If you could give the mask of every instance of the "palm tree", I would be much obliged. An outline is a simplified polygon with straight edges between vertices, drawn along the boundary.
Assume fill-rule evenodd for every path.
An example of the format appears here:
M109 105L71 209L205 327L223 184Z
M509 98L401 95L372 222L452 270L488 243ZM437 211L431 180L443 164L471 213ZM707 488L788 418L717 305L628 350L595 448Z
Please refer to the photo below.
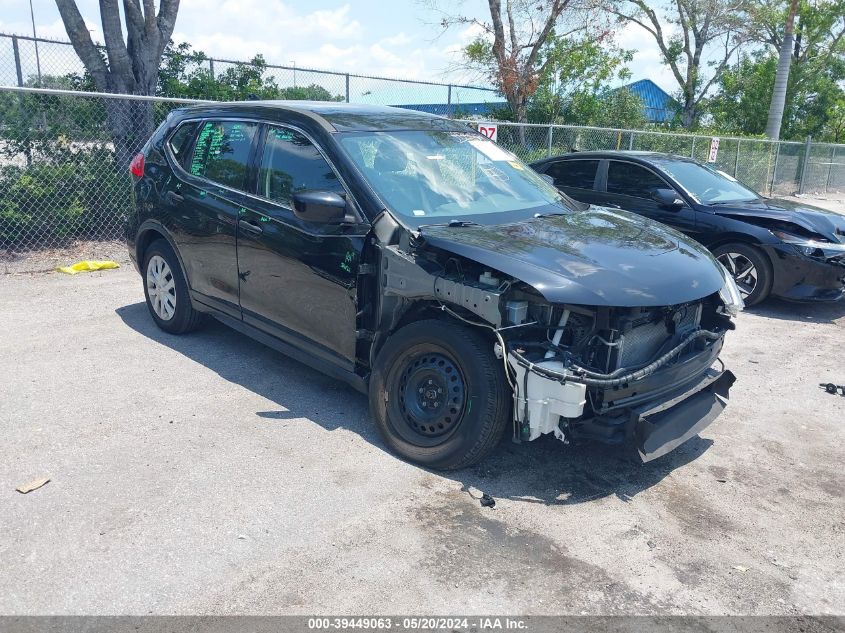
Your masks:
M784 37L779 50L779 58L776 76L768 116L766 135L770 138L775 140L779 138L785 104L787 87L793 50L793 42L794 24L798 6L798 0L791 0L785 26Z

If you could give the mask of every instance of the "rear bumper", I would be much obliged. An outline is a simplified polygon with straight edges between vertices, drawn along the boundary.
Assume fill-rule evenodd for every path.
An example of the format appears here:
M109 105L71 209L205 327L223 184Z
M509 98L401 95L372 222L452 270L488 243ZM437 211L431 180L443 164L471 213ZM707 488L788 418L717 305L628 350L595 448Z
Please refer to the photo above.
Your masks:
M631 424L634 429L637 446L640 456L645 463L668 453L696 435L716 419L726 407L730 389L736 379L733 373L727 370L718 371L711 368L696 384L659 403L646 408L633 410Z

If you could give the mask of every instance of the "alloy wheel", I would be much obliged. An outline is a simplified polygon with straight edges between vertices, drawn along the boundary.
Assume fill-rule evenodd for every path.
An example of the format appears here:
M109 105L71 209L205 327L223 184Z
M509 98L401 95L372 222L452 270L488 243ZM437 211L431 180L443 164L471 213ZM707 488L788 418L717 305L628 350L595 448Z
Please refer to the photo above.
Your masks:
M745 299L752 294L757 286L758 280L758 273L756 268L752 262L745 256L739 253L733 252L727 252L718 256L718 261L726 268L733 278L739 288L742 298Z
M176 296L175 283L172 271L165 259L158 255L154 255L148 262L146 276L147 291L150 303L155 313L161 320L168 321L173 318L176 308Z

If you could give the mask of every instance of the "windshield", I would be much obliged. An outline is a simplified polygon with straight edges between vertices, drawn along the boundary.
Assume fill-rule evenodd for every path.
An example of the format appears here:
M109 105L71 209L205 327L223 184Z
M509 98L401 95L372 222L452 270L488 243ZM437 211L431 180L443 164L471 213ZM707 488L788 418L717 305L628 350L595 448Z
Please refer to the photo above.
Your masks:
M693 197L701 204L714 204L738 202L746 202L759 199L759 195L739 182L734 178L725 173L695 162L677 160L660 162L661 168L671 176Z
M560 193L513 155L479 134L469 132L417 130L409 131L346 133L339 135L341 145L391 211L398 214L400 220L411 227L460 221L484 224L497 224L524 219L538 213L561 213L571 211L581 206Z

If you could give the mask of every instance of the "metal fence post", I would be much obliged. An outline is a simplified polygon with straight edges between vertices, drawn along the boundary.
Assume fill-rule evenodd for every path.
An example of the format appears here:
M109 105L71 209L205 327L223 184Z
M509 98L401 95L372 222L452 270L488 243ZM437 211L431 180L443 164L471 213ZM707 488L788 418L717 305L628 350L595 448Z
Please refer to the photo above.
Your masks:
M832 169L835 163L836 151L837 148L836 145L832 145L831 156L830 162L828 168L828 174L827 179L825 185L825 192L826 194L830 186L831 177L832 173Z
M16 72L17 84L19 87L23 87L23 79L19 49L18 38L13 35L12 41L14 60Z
M209 64L210 74L212 79L216 78L214 64L214 59L210 58L209 59Z
M349 73L345 73L345 99L346 103L350 103L350 77Z
M453 85L449 84L447 90L447 106L446 113L447 117L452 117L452 86Z
M773 170L769 188L769 194L771 197L774 193L774 188L777 172L779 161L779 157L781 146L781 142L776 142L776 151Z
M799 193L802 194L805 192L806 179L810 157L812 142L812 136L808 135L805 145L804 162L803 162L799 185Z
M632 131L630 132L629 145L629 150L633 150L635 133L636 132Z
M741 141L737 139L737 144L735 161L733 177L738 178L738 168L739 164L740 152Z
M548 128L547 141L547 156L550 157L552 156L553 138L553 125L550 124Z
M695 157L695 152L696 136L692 136L692 141L690 157L694 159Z

